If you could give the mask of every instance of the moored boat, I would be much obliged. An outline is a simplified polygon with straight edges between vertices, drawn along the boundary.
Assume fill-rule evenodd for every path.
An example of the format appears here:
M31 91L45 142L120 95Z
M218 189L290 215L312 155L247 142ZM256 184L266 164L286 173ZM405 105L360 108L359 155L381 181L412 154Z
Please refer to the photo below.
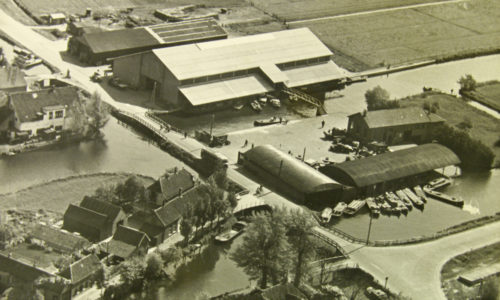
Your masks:
M421 208L424 206L424 202L408 188L406 188L402 190L407 197L408 198L409 198L415 207Z
M392 192L386 192L385 195L386 200L391 206L392 207L396 207L398 204L398 199L396 195Z
M267 102L267 98L266 96L262 96L258 98L258 101L261 105L265 105Z
M233 108L236 110L240 110L245 106L242 104L236 104L232 106L234 107Z
M347 204L344 202L340 202L334 207L332 215L335 217L340 217L343 213L346 208L347 208Z
M417 185L412 189L414 190L416 195L425 203L427 202L427 197L425 193L419 185Z
M269 102L271 105L272 106L276 108L280 108L281 107L281 103L279 99L275 98L273 98L269 100Z
M436 189L442 188L451 184L452 183L452 179L445 177L442 177L438 178L429 182L428 185L431 189L435 190Z
M328 207L324 208L321 214L321 215L320 219L323 224L326 224L330 222L332 215L333 211L332 208Z
M366 199L366 203L370 211L373 216L378 216L380 213L380 205L376 202L375 198L369 197Z
M392 207L389 203L385 202L381 204L381 209L382 213L386 213L388 214L392 212Z
M366 201L364 200L353 200L347 207L344 211L344 213L351 216L357 213L366 203Z
M223 232L215 237L215 241L223 243L224 242L228 242L235 238L242 233L247 225L247 223L242 221L238 221L230 228L232 229Z
M275 116L271 117L271 118L263 120L255 120L254 122L254 126L266 126L275 124L279 124L286 121L287 120L281 117L273 117Z
M457 206L461 207L465 204L464 203L463 199L451 196L431 189L427 186L426 185L423 189L426 194L438 200Z
M406 193L404 190L399 190L395 192L398 197L407 208L410 209L413 207L412 202L410 198Z

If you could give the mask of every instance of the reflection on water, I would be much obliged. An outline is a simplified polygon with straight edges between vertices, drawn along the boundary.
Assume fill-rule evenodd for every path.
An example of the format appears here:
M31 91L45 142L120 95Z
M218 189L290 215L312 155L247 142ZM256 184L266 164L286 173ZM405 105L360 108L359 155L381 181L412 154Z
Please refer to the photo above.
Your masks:
M175 300L191 300L203 294L213 296L238 289L244 288L248 286L250 282L248 277L229 257L229 253L235 249L242 241L242 235L229 244L224 246L218 245L211 245L202 251L200 255L184 266L180 267L176 274L176 282L169 286L165 281L152 288L150 293L144 299Z
M116 119L111 118L103 131L105 135L104 141L93 141L77 143L69 145L59 145L54 148L24 153L13 156L5 156L0 159L0 193L11 192L35 184L58 178L87 173L104 172L133 172L156 177L163 173L167 168L184 166L181 162L172 157L130 130L117 123Z

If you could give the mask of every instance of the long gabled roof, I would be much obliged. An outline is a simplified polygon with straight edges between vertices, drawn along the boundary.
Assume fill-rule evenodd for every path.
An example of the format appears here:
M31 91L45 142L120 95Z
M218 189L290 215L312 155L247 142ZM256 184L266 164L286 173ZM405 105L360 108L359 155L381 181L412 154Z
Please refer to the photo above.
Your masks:
M9 274L16 278L21 279L28 282L31 282L35 280L40 277L45 276L49 277L54 275L42 270L24 263L0 253L0 270Z
M350 116L359 116L363 118L369 128L374 128L398 126L405 125L414 124L431 123L440 122L444 122L445 120L439 116L433 113L429 113L425 112L422 108L416 107L409 107L405 108L389 109L371 111L367 112L365 117L358 113Z
M274 65L311 59L331 56L332 52L307 28L298 28L300 29L287 30L208 42L192 44L181 46L157 49L151 50L178 80L189 79L244 70L256 69L262 66Z
M363 187L379 183L415 175L452 165L460 164L460 160L455 153L446 147L436 143L432 143L393 152L389 152L374 156L341 163L325 167L324 172L340 182L350 186Z
M92 244L87 240L80 236L62 231L58 229L43 225L36 225L29 235L37 239L42 240L53 245L57 245L58 247L67 251L73 251L81 249Z
M73 87L62 87L36 91L12 93L9 96L14 111L20 122L28 122L40 119L39 113L42 113L43 109L47 107L53 107L60 106L61 108L71 106L78 97L77 88Z
M85 196L83 200L81 201L80 206L81 207L88 209L107 216L108 220L111 221L115 220L122 210L120 207L106 201L102 201L94 198L93 197Z
M303 193L313 193L332 189L336 189L341 186L335 181L299 160L290 155L283 152L270 145L261 145L247 151L244 154L245 159L258 166L273 176L280 179L295 189ZM281 164L281 173L280 171Z
M162 207L155 210L155 213L165 226L168 226L176 222L181 218L185 211L188 203L194 206L199 201L204 197L208 197L204 189L203 185L199 185L194 188L184 193L179 197L177 197L166 204Z
M91 254L73 263L67 268L63 270L59 275L70 280L71 280L72 284L76 284L86 279L96 273L98 270L103 268L103 267L98 257L94 254Z

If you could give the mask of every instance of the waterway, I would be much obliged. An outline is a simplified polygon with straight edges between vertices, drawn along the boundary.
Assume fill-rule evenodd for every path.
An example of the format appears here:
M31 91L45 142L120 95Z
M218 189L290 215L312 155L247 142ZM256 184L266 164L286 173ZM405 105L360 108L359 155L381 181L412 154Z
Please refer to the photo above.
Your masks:
M137 133L119 124L113 117L104 129L105 142L95 141L63 146L55 149L30 152L0 159L0 193L11 192L34 184L72 175L100 172L134 172L155 177L159 176L164 170L175 166L182 167L182 163L151 144ZM468 173L457 179L447 192L463 197L466 203L463 210L434 200L430 201L422 212L414 209L408 216L394 217L383 217L373 220L370 239L383 239L406 238L419 235L430 234L439 230L470 219L500 211L500 201L497 200L500 193L500 170L494 170L489 173L476 174ZM471 74L479 81L500 79L500 55L495 55L425 67L394 74L371 78L367 82L351 85L341 92L345 97L326 101L328 113L344 117L347 115L365 109L364 91L379 85L388 90L393 98L400 98L421 92L423 86L436 88L449 92L452 88L456 94L458 90L457 80L464 74ZM203 292L213 295L245 287L249 284L248 278L226 254L241 242L241 237L234 241L230 249L212 245L201 258L194 261L180 271L174 286L158 285L148 295L147 299L194 299ZM340 229L362 238L366 237L369 223L368 213L362 213L354 217L340 220L337 225ZM221 120L216 118L216 131L227 133L236 130L252 127L253 114L243 119L244 123L234 119ZM198 128L209 128L210 116L198 120Z

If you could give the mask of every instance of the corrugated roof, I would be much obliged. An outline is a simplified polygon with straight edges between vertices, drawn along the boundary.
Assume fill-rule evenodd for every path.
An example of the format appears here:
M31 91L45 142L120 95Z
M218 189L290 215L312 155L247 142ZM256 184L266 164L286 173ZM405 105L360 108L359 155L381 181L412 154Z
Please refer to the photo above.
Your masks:
M367 112L366 116L363 117L369 128L387 127L404 125L413 124L430 123L437 122L444 122L445 120L436 114L430 113L425 112L422 108L416 107L408 107L406 108L390 109L371 111Z
M74 102L78 97L77 89L74 87L62 87L58 88L27 92L11 93L9 97L14 111L21 122L29 122L38 120L41 117L36 113L42 113L44 107L60 105L67 106L72 106Z
M228 36L223 29L213 20L209 19L196 20L174 23L167 23L131 29L125 29L84 34L80 37L76 37L76 39L89 46L93 53L101 53L119 51L128 49L174 45L192 42L202 41L213 38L224 38Z
M85 196L83 200L81 201L80 206L81 207L94 211L101 214L106 215L109 221L114 221L120 213L122 210L120 207L108 202L99 200L88 196Z
M340 187L340 185L332 179L321 173L290 155L283 152L270 145L261 145L249 150L244 153L244 157L252 163L258 166L266 171L270 174L280 179L295 189L303 193L313 193L332 189L336 189ZM281 171L280 173L280 165L282 161Z
M335 80L346 76L343 74L339 68L333 61L329 60L329 61L322 63L310 65L284 70L282 71L288 79L284 84L288 87L297 87L317 83Z
M256 68L261 65L272 64L277 64L322 57L331 56L332 52L307 28L295 29L215 41L151 50L172 73L177 79L181 80Z
M446 147L436 143L432 143L393 152L389 152L374 156L341 163L325 167L325 174L329 174L335 176L337 170L346 175L343 183L351 186L362 187L419 174L447 166L459 164L460 160L455 153Z
M230 99L240 98L242 97L256 95L272 91L275 90L260 77L256 74L249 74L248 76L233 78L225 80L212 82L208 83L182 87L179 89L190 103L194 106L202 105Z
M6 68L0 68L0 90L3 89L7 89L21 87L26 87L27 85L26 81L24 77L25 75L23 71L16 67L8 67Z

